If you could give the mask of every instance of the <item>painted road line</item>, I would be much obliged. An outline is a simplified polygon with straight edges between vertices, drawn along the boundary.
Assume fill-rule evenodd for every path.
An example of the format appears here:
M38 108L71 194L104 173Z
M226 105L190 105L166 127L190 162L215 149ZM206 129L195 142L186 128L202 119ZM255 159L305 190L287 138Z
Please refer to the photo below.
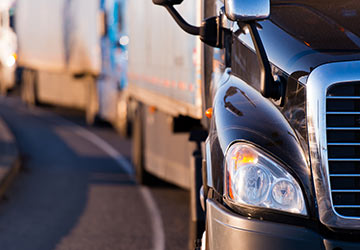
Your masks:
M121 166L121 168L128 174L133 176L134 172L132 165L127 161L125 157L124 157L115 149L108 143L98 136L92 132L81 127L77 127L74 132L78 135L94 144L99 148L101 149L117 162L117 164Z
M76 128L71 130L79 136L95 145L104 152L114 159L118 166L122 168L125 172L131 176L133 176L134 171L132 166L123 155L119 152L107 142L98 136L94 133L80 126L73 122L53 113L41 109L35 108L30 109L26 109L34 115L39 116L43 113L47 113L53 115L57 120L74 128ZM153 243L152 250L165 250L165 236L161 214L159 209L149 189L144 186L140 186L140 193L145 203L150 216L153 234Z
M140 192L146 205L150 218L152 222L153 240L153 250L165 250L165 236L161 214L159 209L150 191L146 186L140 187ZM75 132L78 135L92 143L101 149L106 153L112 158L114 159L116 163L130 175L134 174L133 173L133 168L131 164L114 148L109 144L101 138L92 132L81 127L75 124L72 125L76 127ZM73 123L67 120L69 123Z
M165 248L165 234L163 229L163 225L162 218L156 203L150 191L146 186L141 186L140 191L144 199L147 206L147 208L150 214L150 217L152 221L152 231L154 232L153 241L153 249L160 250L164 250Z

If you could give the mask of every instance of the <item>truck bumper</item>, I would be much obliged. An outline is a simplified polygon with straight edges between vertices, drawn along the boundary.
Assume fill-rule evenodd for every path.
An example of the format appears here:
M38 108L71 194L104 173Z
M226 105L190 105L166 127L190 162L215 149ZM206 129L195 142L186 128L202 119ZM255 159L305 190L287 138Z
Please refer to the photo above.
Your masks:
M208 198L206 202L207 210L206 250L221 250L225 249L230 250L244 250L248 249L255 250L259 249L275 250L290 249L294 250L299 249L313 250L324 249L328 250L339 249L360 249L360 243L335 241L325 239L316 232L302 227L247 218L234 213L215 201Z

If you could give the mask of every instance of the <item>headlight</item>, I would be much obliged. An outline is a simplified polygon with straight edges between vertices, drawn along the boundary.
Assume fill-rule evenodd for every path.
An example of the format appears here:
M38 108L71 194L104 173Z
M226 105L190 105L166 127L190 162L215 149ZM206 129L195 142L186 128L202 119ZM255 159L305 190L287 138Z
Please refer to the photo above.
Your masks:
M6 60L6 65L9 67L13 67L11 66L15 65L17 57L17 56L14 52L14 54L8 56Z
M236 143L229 148L226 156L225 177L225 197L235 204L244 205L248 205L272 209L280 210L292 213L306 215L307 213L303 195L300 187L296 180L277 162L255 147L251 145L243 143Z

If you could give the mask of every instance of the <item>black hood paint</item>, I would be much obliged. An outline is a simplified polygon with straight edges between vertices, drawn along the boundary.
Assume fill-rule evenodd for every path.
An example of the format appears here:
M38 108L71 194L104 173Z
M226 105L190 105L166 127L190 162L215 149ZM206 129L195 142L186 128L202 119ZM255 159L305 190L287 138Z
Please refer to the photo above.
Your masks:
M330 53L343 52L353 52L360 49L360 40L359 36L360 32L359 20L360 6L358 1L350 0L335 1L331 0L327 0L313 1L308 0L304 1L273 1L271 17L272 21L295 38L306 44L313 49Z
M259 22L261 28L259 32L262 39L270 61L290 75L300 71L310 73L312 69L322 64L339 61L360 60L360 2L357 0L317 0L289 1L273 0L271 3L271 12L270 19ZM239 37L248 47L253 47L251 40L249 35L240 34Z

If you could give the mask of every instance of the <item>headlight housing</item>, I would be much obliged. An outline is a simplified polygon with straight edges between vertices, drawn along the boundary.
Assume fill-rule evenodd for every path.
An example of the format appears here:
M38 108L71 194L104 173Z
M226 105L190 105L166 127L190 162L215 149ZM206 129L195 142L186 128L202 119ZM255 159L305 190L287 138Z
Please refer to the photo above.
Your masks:
M284 211L297 214L307 215L306 208L302 191L297 181L280 164L268 155L257 148L249 144L240 142L232 145L227 152L225 166L225 196L227 200L236 205L254 206Z

